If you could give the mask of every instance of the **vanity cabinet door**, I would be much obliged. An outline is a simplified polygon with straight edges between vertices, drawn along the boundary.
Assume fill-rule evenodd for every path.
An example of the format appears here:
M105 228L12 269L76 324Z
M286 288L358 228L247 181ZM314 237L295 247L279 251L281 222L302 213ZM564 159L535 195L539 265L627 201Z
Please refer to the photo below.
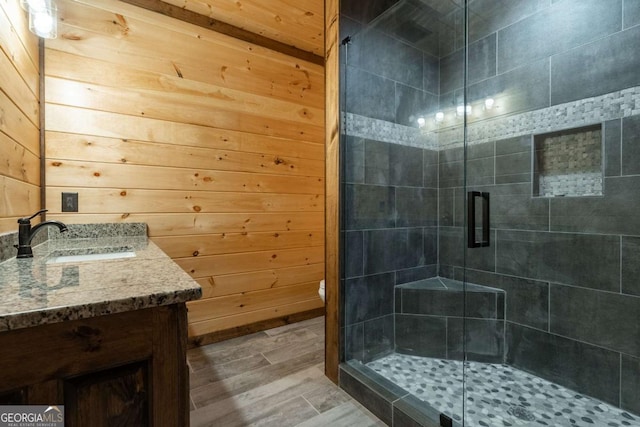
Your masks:
M68 427L124 427L133 426L140 427L149 426L149 402L148 365L145 361L86 375L65 381L64 387L65 401L65 409Z
M181 427L189 425L189 376L186 361L187 317L184 303L51 324L0 333L0 404L65 405L66 427L113 427L126 426Z

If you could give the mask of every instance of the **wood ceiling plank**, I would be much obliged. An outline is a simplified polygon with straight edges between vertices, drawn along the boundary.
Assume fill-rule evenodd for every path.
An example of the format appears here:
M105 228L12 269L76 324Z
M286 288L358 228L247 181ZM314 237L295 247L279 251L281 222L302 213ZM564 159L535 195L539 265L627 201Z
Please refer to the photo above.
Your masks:
M164 2L177 6L204 16L218 20L282 43L293 46L320 56L324 54L323 7L322 1L316 0L297 1L277 0L264 1L260 0L164 0Z
M312 18L316 16L312 11L300 11L296 14L286 11L300 10L283 5L278 6L283 9L274 9L270 1L267 9L258 2L251 1L248 5L235 9L229 8L228 2L220 4L227 8L216 7L212 17L209 7L201 2L168 2L157 0L120 0L126 3L156 12L160 14L221 33L237 39L245 41L313 63L322 65L324 60L322 55L324 38L322 28L317 26Z

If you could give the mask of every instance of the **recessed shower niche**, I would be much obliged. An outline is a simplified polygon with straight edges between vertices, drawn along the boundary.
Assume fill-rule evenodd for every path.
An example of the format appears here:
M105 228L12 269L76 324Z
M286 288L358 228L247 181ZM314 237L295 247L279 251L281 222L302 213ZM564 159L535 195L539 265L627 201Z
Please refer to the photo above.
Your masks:
M533 135L534 149L533 186L533 195L541 197L601 196L603 192L602 153L603 139L602 124L564 130L556 132Z

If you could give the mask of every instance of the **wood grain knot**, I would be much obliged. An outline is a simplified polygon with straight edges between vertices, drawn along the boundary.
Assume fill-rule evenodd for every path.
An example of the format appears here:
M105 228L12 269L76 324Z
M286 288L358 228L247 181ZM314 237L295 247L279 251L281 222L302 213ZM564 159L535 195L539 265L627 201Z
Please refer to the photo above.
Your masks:
M82 37L78 35L65 33L60 36L64 39L72 41L77 41L82 40Z
M176 73L179 78L184 78L181 70L178 66L177 64L172 62L172 64Z

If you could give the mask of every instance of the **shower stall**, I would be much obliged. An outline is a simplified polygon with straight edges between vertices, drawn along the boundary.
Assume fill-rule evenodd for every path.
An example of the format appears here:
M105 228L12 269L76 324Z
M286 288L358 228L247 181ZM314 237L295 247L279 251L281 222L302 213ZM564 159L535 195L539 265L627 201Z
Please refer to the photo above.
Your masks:
M640 426L640 48L640 0L341 0L340 13L341 196L340 385L390 426Z

